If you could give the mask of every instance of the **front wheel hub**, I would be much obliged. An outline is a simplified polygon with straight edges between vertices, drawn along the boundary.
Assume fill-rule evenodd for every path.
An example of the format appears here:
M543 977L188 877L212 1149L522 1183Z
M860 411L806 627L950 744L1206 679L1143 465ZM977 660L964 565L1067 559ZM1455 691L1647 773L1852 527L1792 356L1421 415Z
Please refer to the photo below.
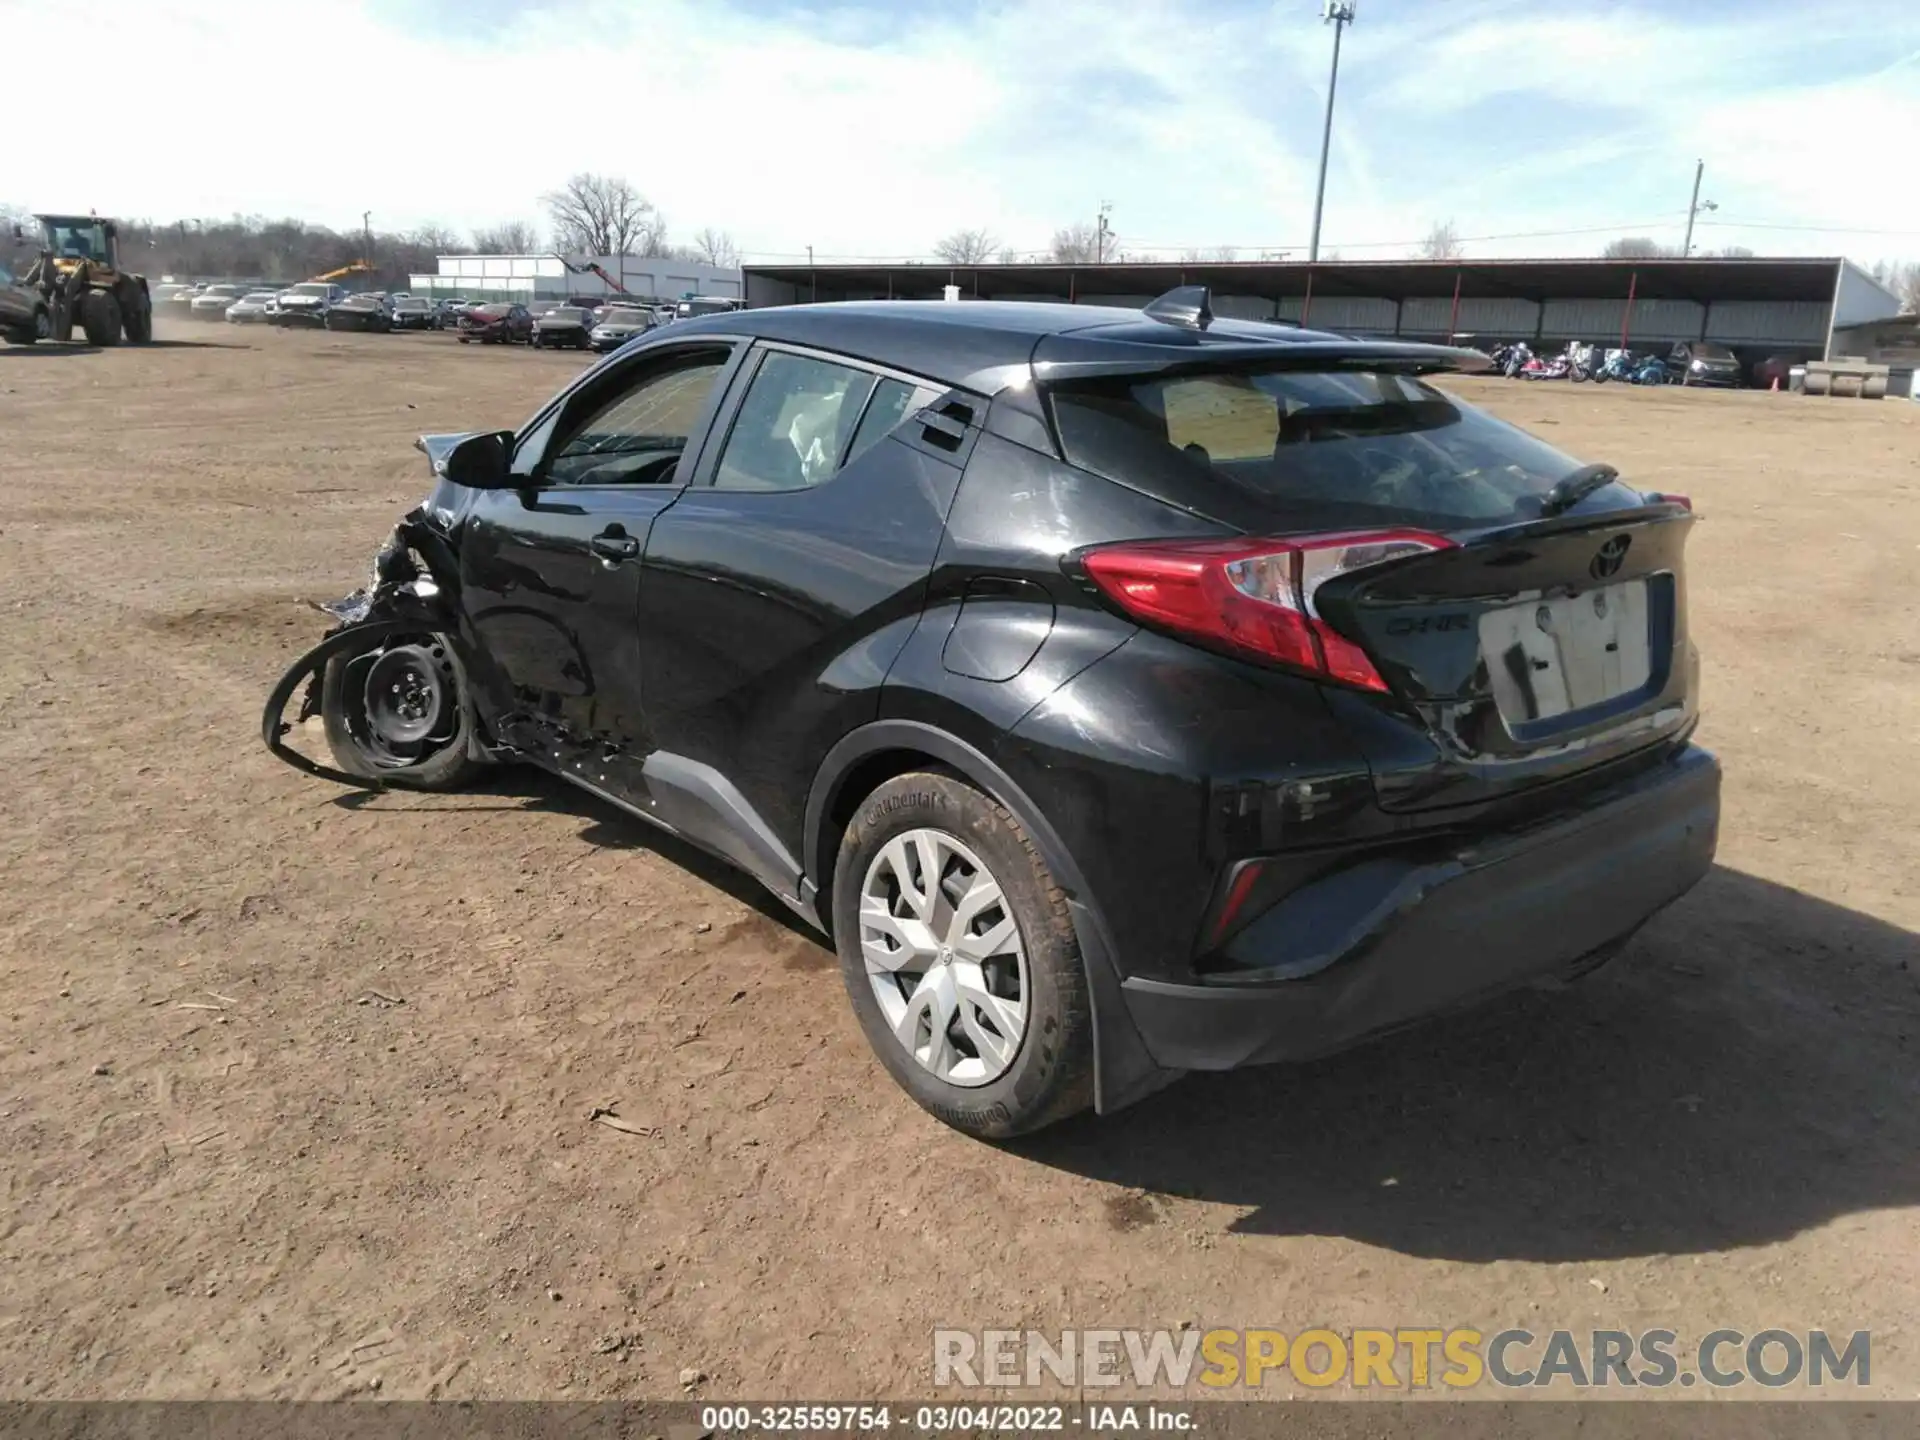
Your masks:
M445 733L453 697L446 657L423 645L409 644L388 649L375 658L365 673L363 710L370 740L375 748L393 759L414 759L429 740Z

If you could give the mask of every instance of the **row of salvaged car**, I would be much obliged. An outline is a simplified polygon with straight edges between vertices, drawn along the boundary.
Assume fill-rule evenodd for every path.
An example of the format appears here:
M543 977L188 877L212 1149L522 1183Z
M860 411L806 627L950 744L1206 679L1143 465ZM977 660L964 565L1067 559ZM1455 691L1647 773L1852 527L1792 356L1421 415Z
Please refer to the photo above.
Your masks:
M382 333L406 329L456 331L462 343L527 343L536 348L613 349L635 335L679 319L737 307L738 302L719 297L690 297L674 303L644 301L638 298L575 297L526 305L515 302L479 302L460 297L433 298L401 292L350 292L336 284L314 281L277 289L230 284L164 287L155 302L197 320L311 326Z

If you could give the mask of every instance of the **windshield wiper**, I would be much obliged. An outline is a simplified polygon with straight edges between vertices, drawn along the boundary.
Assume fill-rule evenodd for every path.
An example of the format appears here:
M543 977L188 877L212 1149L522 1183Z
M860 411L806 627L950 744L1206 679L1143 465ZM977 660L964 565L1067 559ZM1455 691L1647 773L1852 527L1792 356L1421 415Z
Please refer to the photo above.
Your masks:
M1592 493L1619 478L1617 469L1605 463L1596 463L1579 467L1556 482L1542 499L1540 513L1543 518L1560 514L1570 509Z

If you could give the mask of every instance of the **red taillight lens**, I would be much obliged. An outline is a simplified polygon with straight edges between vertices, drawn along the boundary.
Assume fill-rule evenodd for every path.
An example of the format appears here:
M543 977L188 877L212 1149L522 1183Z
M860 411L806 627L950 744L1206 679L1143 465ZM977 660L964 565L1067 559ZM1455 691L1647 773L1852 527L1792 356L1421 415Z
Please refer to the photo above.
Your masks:
M1320 617L1313 601L1319 587L1335 577L1418 553L1451 547L1447 538L1418 531L1383 531L1274 540L1247 539L1126 543L1093 550L1082 556L1083 569L1100 590L1133 617L1245 656L1322 675L1363 688L1385 691L1387 686L1362 648L1330 628Z

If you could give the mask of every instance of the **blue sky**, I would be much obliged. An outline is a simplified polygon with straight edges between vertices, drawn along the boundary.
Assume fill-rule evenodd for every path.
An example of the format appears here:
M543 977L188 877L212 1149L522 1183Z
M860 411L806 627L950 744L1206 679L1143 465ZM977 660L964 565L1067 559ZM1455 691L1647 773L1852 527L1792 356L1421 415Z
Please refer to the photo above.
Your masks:
M133 161L94 168L87 193L76 193L57 146L15 146L0 177L0 201L148 216L286 214L348 227L370 208L383 229L541 219L540 194L577 169L625 174L656 202L681 237L708 225L728 231L751 258L923 256L949 230L982 226L1021 252L1108 202L1122 249L1172 257L1186 247L1305 251L1330 42L1316 0L1010 0L915 5L772 0L94 0L120 41L88 106L103 132L133 138ZM1620 232L1679 241L1696 156L1708 162L1701 245L1874 258L1920 256L1920 6L1898 0L1667 0L1363 0L1344 46L1323 245L1349 257L1403 255L1435 221L1452 221L1474 255L1588 254ZM24 47L64 35L72 19L42 0L0 0L0 33ZM69 76L43 66L8 88L19 114L53 113L74 96Z

